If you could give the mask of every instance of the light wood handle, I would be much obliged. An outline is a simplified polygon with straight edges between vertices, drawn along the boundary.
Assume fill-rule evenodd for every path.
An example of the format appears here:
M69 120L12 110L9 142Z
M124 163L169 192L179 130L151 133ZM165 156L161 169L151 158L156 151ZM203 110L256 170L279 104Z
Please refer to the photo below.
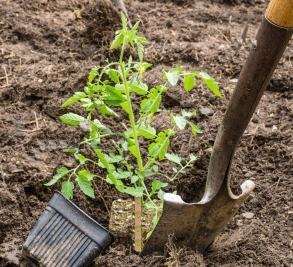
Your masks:
M271 1L266 11L266 18L275 25L287 28L292 28L293 26L293 0L271 0Z

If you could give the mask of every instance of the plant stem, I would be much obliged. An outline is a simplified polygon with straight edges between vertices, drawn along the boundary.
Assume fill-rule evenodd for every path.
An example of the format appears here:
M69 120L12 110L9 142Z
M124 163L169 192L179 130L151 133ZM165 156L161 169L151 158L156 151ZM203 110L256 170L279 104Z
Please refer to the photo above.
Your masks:
M126 39L124 36L122 48L120 56L120 65L122 78L125 89L126 99L127 100L129 117L133 135L135 146L135 152L140 173L141 172L143 172L143 165L140 150L137 133L136 130L135 120L132 107L131 99L126 77L125 68L125 63L123 62L123 58L124 52L126 45ZM140 253L142 249L141 245L142 241L141 218L141 197L136 197L134 198L135 204L135 241L134 246L135 244L135 250ZM139 185L141 185L143 181L143 179L139 179Z

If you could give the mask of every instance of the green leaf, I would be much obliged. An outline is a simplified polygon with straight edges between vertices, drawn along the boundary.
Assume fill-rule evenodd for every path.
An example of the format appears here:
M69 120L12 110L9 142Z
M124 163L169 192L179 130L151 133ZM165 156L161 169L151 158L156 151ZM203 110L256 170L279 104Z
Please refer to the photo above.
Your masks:
M110 47L110 49L114 49L118 47L123 43L123 39L124 39L123 35L119 32L120 33L116 34L115 38L112 43Z
M153 223L154 228L157 224L159 220L159 217L158 216L154 216L152 221Z
M90 72L88 78L88 82L91 83L98 74L98 72L96 68L93 68Z
M91 111L95 109L97 107L97 103L96 102L92 102L91 99L87 98L84 98L79 101L83 104L81 106L85 108L86 108L87 111Z
M198 128L198 126L190 122L189 123L192 129L192 133L195 135L204 133Z
M206 73L204 72L200 72L198 76L199 76L208 87L216 96L221 97L222 97L222 96L219 90L218 83L210 76Z
M124 189L124 193L126 193L132 196L137 197L141 197L143 196L144 188L145 187L135 187L137 188L131 187L127 187Z
M79 153L78 153L74 155L76 156L75 157L79 160L81 165L85 165L83 164L88 160L90 160L81 154Z
M144 83L140 81L139 82L134 80L135 81L130 82L129 84L129 88L131 92L135 92L136 93L139 95L146 95L148 92L148 88L147 84Z
M130 111L129 106L127 102L127 101L120 103L120 105L124 111L125 111L128 115Z
M184 77L184 87L186 91L190 91L194 86L196 81L195 80L194 75L190 74L185 74Z
M139 42L135 43L137 44L138 54L140 62L142 62L143 61L144 49L143 45Z
M122 169L117 169L118 173L117 171L116 174L115 174L117 179L125 179L130 177L131 176L131 172L127 171L123 171Z
M134 183L138 181L139 179L140 178L136 175L135 175L131 177L131 183Z
M184 110L182 110L181 113L183 117L190 117L196 115L196 111L188 112Z
M73 197L73 193L74 185L73 183L69 181L66 181L62 183L62 187L61 191L63 195L69 199L72 199Z
M169 184L168 183L164 183L160 181L153 181L152 184L152 193L156 193L155 192L163 187L165 187Z
M77 182L80 188L84 194L92 198L95 198L94 191L92 187L92 185L91 181L89 181L86 177L78 175L77 178Z
M147 97L149 98L142 100L141 105L140 103L141 110L145 113L151 112L152 113L156 113L158 109L162 99L161 96L161 92L165 91L163 86L157 86L156 88L152 88L150 91L150 92Z
M116 91L115 87L114 87L107 85L105 87L105 92L110 96L112 100L120 100L120 103L126 101L125 97L117 90Z
M130 146L129 145L128 149L131 153L133 156L137 158L138 156L136 148L136 146L134 145Z
M64 122L65 124L72 125L79 125L81 121L85 121L87 120L83 117L77 114L73 113L69 113L65 114L59 117L63 123Z
M181 165L181 160L182 160L180 156L177 155L172 153L173 154L166 153L165 156L167 159L171 161L180 165Z
M155 157L158 155L159 151L159 144L155 143L153 143L148 147L148 151L150 155L150 156Z
M63 152L68 153L75 153L79 150L75 148L71 148L73 149L63 149Z
M158 192L158 194L157 194L159 199L162 200L164 199L165 192L164 191L160 189Z
M100 112L104 115L114 116L119 117L114 111L105 105L101 105L100 110Z
M122 25L123 29L127 30L127 19L123 12L121 10L121 17Z
M181 116L178 116L178 115L174 117L171 113L172 118L173 118L172 122L176 124L177 127L181 130L183 130L185 127L187 122L185 118Z
M156 165L153 165L153 169L155 173L157 173L159 169L160 168Z
M101 131L105 132L109 134L112 134L112 132L109 128L105 126L97 119L96 118L93 122L93 126L95 126L97 128L96 131ZM93 127L92 130L94 130Z
M109 156L106 156L106 159L108 163L117 163L122 161L123 159L124 158L120 155L115 155L114 153L110 153Z
M112 81L118 84L119 84L120 80L119 82L119 77L116 70L110 69L108 73L109 76Z
M159 133L155 143L151 143L149 147L148 148L149 154L153 157L154 157L158 156L159 160L162 160L164 157L166 153L170 143L169 137L175 133L171 132L170 135L168 129L163 132L161 132Z
M54 184L67 174L71 171L69 170L65 167L61 167L63 168L59 168L57 171L57 175L56 173L51 180L52 181L50 181L44 185L46 186L50 186Z
M189 154L190 159L191 161L195 161L197 158L197 156L196 156L191 153L192 154Z
M93 179L96 175L93 174L84 169L84 170L79 171L78 174L80 177L84 177L85 178L89 181L92 181Z
M174 167L172 168L173 172L177 173L179 171Z
M70 105L80 100L81 99L85 98L87 95L83 92L75 92L73 96L69 98L66 102L61 105L61 107L65 107Z
M142 124L140 125L138 125L136 129L137 131L138 136L142 136L146 138L147 139L154 139L156 136L156 132L155 128L151 127L150 125Z
M179 77L179 71L175 69L171 69L173 70L169 70L169 72L165 72L165 76L169 83L173 86L175 86L177 84Z

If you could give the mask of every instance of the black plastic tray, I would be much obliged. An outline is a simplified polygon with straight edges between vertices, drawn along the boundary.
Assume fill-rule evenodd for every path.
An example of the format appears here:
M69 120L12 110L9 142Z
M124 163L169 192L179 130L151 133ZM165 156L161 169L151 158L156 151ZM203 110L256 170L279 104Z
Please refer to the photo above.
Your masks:
M22 250L22 255L37 266L52 267L79 267L86 266L91 262L107 247L114 241L114 235L100 225L59 192L56 191L45 210L29 234Z

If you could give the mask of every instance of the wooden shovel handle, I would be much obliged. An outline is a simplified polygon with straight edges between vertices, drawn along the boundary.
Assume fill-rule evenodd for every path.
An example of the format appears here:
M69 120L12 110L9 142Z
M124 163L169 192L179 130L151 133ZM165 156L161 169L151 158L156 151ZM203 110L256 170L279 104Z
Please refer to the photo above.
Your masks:
M265 17L261 24L257 34L254 46L251 47L250 53L241 72L233 94L231 98L217 134L210 161L206 186L204 195L200 202L203 204L208 202L215 197L223 182L228 176L233 156L240 139L244 132L258 104L283 53L292 35L293 25L293 0L272 0ZM283 25L291 25L288 27L280 27Z
M269 5L266 11L266 18L272 23L278 26L282 27L289 28L293 27L293 0L272 0Z

